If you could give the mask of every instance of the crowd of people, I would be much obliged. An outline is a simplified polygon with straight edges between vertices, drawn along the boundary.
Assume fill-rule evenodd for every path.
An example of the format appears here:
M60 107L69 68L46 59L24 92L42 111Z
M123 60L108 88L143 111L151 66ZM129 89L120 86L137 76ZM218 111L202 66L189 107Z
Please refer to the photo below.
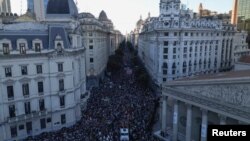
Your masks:
M144 88L135 82L135 76L132 68L129 64L129 56L124 55L124 61L126 65L123 69L116 73L111 75L110 77L106 77L100 86L91 90L91 95L87 102L87 108L83 112L81 120L71 127L65 128L55 132L44 133L40 135L32 137L27 138L27 141L87 141L120 141L120 128L127 128L129 131L129 141L158 141L158 139L154 138L152 134L152 128L154 120L154 116L157 108L158 99L149 88Z

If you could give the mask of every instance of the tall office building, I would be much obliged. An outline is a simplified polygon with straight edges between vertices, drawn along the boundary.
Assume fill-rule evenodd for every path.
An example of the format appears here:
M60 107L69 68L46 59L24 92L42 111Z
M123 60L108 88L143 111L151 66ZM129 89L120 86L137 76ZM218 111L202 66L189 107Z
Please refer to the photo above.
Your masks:
M246 30L250 31L250 1L248 0L234 0L234 3L232 15L232 24L237 24L238 28L238 29L242 30Z
M35 7L34 1L41 1L39 0L27 0L27 5L28 9L30 12L35 13L35 9L34 11ZM47 5L49 0L41 0L43 1L44 9L44 13L46 13Z
M45 15L47 7L48 1L49 0L28 0L28 11L35 14L36 16L36 20L39 21L44 21L45 19Z
M5 13L11 13L11 5L10 0L0 0L0 13L4 12Z

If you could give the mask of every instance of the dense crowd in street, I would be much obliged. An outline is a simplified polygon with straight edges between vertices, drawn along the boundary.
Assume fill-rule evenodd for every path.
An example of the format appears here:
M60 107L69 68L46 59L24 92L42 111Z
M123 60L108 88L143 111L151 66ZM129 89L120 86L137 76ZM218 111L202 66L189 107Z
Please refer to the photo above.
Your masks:
M83 112L82 119L73 126L72 127L64 128L56 132L44 133L40 135L33 137L26 138L29 141L88 141L120 141L120 128L129 128L130 141L157 141L152 134L152 127L153 125L155 112L157 107L158 99L153 93L150 89L142 87L135 82L135 76L129 65L129 57L124 56L124 60L126 67L124 66L122 70L110 76L105 78L100 87L92 89L90 97L88 100L86 110Z

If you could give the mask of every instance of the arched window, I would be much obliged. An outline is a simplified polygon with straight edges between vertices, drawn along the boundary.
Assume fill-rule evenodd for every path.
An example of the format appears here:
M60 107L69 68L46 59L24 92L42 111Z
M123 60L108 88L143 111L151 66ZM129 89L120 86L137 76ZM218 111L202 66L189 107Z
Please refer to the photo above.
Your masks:
M57 43L57 47L56 47L58 52L61 53L62 51L62 44L61 43Z

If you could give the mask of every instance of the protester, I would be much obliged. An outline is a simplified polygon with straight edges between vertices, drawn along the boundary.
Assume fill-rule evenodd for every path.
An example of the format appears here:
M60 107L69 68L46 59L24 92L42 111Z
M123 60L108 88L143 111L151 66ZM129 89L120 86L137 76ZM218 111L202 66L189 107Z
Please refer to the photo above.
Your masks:
M136 82L132 67L131 67L129 54L124 56L124 61L126 65L123 70L111 75L110 78L106 78L100 86L99 88L92 88L90 97L87 102L87 107L82 116L81 120L73 126L68 128L64 128L56 132L44 133L34 137L30 137L25 140L30 141L120 141L120 128L128 128L130 141L158 141L158 139L154 138L152 134L152 127L154 120L154 116L158 99L153 93L150 89L143 88L138 84Z

